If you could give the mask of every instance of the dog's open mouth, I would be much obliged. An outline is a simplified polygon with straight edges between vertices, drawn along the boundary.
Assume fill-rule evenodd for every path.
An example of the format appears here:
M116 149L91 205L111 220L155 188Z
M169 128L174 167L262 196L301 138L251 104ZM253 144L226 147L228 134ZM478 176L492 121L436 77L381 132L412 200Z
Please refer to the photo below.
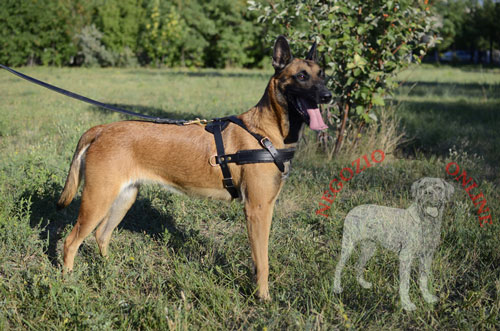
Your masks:
M434 218L438 217L439 213L439 210L441 206L441 203L437 202L432 202L434 203L429 203L425 205L424 210L427 215L429 215Z
M439 215L439 211L437 207L429 206L425 208L426 213L431 216L435 218L436 217Z
M306 122L312 130L320 131L329 128L324 122L321 115L318 104L310 99L297 96L295 99L297 109Z

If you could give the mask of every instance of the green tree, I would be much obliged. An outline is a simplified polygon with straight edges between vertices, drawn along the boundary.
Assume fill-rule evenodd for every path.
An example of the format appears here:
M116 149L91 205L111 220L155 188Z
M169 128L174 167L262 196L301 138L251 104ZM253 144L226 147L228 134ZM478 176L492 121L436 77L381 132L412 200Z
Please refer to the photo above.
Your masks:
M141 37L141 44L148 57L148 59L157 65L164 64L172 66L179 63L180 57L179 47L184 35L185 23L174 6L158 0L152 0L147 4L146 13L146 17L143 22Z
M119 53L123 51L125 47L135 50L139 33L141 23L144 14L141 0L103 0L94 3L94 13L93 22L96 26L103 34L102 40L104 45L113 52Z
M69 1L33 0L22 1L4 0L0 2L0 62L13 66L39 64L65 65L70 63L77 50L73 40L73 34L71 18L72 11L77 3L73 4Z
M205 38L209 43L206 49L205 60L207 65L213 67L243 66L253 62L247 52L253 45L259 30L252 21L246 19L247 6L245 0L213 0L205 2L204 9L207 14L207 18L214 23L214 28L211 33L206 35Z
M442 40L438 45L438 49L442 51L447 49L454 44L457 37L461 32L464 25L467 19L469 9L468 4L469 1L463 0L452 0L448 1L440 1L436 3L436 12L441 17L442 23L442 27L438 30Z
M262 52L254 52L261 47L260 34L262 30L260 25L254 23L256 14L248 12L245 0L213 0L209 1L193 0L187 0L183 1L177 0L176 5L187 26L181 48L181 57L187 65L202 65L211 67L240 66L245 66L258 63Z
M123 66L132 65L136 63L136 55L138 47L138 42L141 23L144 18L144 10L142 4L142 0L96 0L92 2L92 22L102 35L101 41L105 49L111 53L112 57L112 65Z
M302 0L280 0L268 5L250 1L250 8L259 12L261 21L271 22L283 27L283 33L289 37L293 45L303 51L307 50L312 40L319 41L318 51L324 55L323 62L327 69L329 87L336 96L336 100L328 110L333 118L337 117L341 119L337 129L337 137L333 152L337 153L341 148L348 118L360 128L377 119L375 108L385 105L384 97L392 91L397 85L393 78L396 73L413 61L419 62L428 45L435 42L435 37L430 32L435 22L427 1L406 0L394 1L389 0L375 1L352 0L342 1Z
M474 16L477 29L481 33L477 36L483 45L482 49L489 49L489 63L492 63L493 50L495 45L498 46L500 41L500 3L489 0L484 0L482 4L477 7Z

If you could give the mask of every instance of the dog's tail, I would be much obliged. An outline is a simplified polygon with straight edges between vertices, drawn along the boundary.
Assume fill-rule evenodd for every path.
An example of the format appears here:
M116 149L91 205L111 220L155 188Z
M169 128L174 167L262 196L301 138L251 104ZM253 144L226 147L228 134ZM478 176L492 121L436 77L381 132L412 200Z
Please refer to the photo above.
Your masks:
M64 188L57 204L57 209L60 210L70 204L78 189L83 176L85 157L88 148L97 138L103 129L103 125L91 128L83 134L79 141L72 160Z

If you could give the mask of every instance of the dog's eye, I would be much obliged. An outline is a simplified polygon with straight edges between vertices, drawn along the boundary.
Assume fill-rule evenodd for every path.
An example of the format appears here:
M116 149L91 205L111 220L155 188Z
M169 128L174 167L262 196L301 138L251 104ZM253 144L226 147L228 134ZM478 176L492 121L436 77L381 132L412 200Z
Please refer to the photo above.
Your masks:
M303 81L307 80L308 79L308 75L306 73L302 72L301 72L297 74L296 77L298 80Z
M324 78L325 76L324 72L321 68L318 74L320 76L318 77Z

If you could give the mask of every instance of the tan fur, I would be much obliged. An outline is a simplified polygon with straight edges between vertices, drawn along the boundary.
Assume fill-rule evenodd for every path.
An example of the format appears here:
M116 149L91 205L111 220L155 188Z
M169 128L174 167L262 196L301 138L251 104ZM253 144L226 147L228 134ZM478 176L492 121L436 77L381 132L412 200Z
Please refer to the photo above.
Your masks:
M232 198L223 186L221 168L209 165L209 158L216 154L214 137L199 125L177 126L138 121L123 121L95 127L86 132L81 138L76 149L65 186L58 204L61 208L67 206L76 193L83 172L84 180L80 210L76 224L64 242L64 269L68 271L73 269L75 255L82 241L97 227L96 238L102 255L106 256L111 234L136 199L138 188L142 182L159 182L185 194L228 200ZM274 163L262 163L241 165L229 164L235 186L239 189L243 200L252 257L255 264L257 276L258 296L263 299L269 299L268 280L268 242L274 204L283 184L282 175ZM320 69L314 62L294 59L284 70L272 77L260 102L253 108L239 116L250 130L269 138L277 149L293 147L283 142L289 131L288 108L283 92L287 84L293 83L289 78L299 70L307 70L315 78ZM240 150L262 148L255 138L238 126L231 123L223 132L223 137L226 154L234 153Z

